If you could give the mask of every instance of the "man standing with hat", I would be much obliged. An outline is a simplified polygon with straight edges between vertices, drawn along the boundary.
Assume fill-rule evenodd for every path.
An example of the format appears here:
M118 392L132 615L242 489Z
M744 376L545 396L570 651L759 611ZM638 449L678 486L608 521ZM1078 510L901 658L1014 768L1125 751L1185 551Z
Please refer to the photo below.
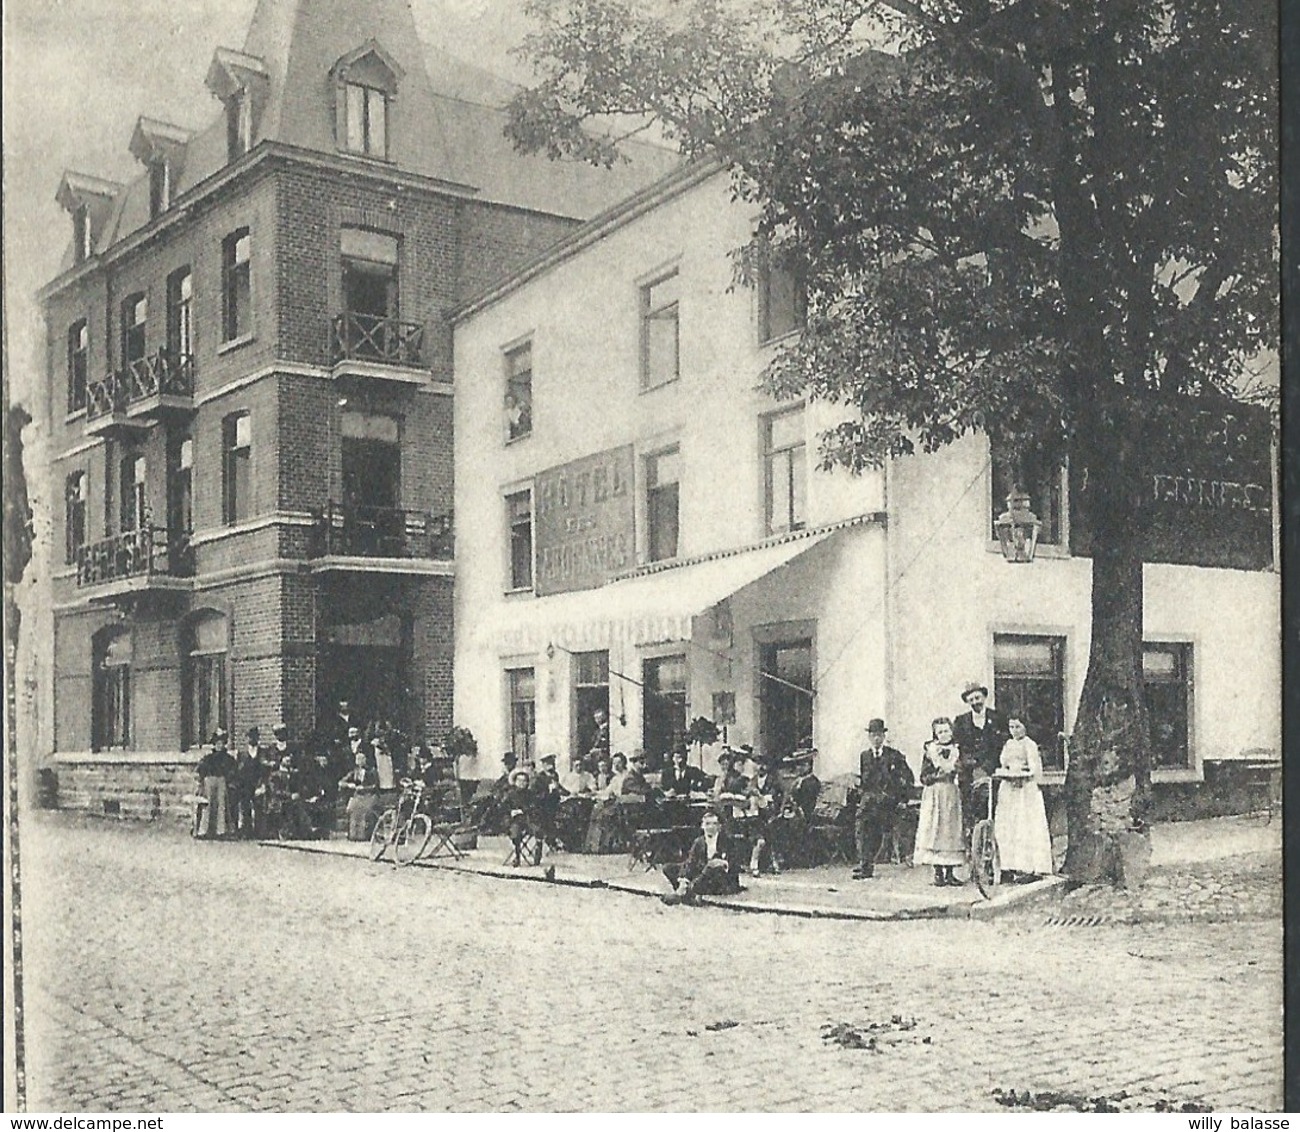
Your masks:
M1010 735L1005 718L987 704L988 690L985 685L972 680L963 687L961 698L969 709L953 720L953 740L960 752L958 783L962 801L964 830L968 833L983 810L976 805L975 784L992 775L999 765L1002 750Z
M892 832L898 807L907 797L913 784L913 773L901 752L885 743L887 728L883 719L874 717L867 723L868 747L860 753L860 795L856 819L858 866L852 874L854 879L868 879L873 877L875 860L885 835Z

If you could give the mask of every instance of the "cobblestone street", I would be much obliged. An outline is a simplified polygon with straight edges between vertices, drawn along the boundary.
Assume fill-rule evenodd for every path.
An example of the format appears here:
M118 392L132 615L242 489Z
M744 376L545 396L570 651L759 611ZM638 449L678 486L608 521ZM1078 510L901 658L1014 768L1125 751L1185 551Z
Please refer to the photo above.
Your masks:
M196 844L172 831L32 814L21 826L30 1110L999 1110L995 1089L1121 1097L1125 1108L1194 1102L1224 1109L1276 1110L1282 1103L1281 926L1276 915L1232 922L1135 922L1085 927L1053 925L1042 908L993 921L839 922L668 907L642 897L489 879L234 844ZM875 1048L847 1048L823 1037L823 1027L846 1022Z

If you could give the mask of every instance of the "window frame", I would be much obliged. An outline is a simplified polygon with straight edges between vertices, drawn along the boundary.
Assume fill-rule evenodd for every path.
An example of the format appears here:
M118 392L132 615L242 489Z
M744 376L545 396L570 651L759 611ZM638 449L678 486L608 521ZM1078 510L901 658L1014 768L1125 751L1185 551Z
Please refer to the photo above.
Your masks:
M222 241L222 317L221 328L223 345L241 342L253 337L252 274L251 270L252 256L251 229L245 225L230 232ZM240 245L246 247L246 255L240 259Z
M763 242L760 251L755 290L755 327L757 346L764 347L802 331L806 325L807 307L806 278L803 272L783 266L773 266L771 246ZM787 328L774 330L772 326L772 280L779 275L790 278L791 293L791 325Z
M639 284L638 295L639 329L639 367L641 392L648 392L673 384L681 379L681 274L679 265L674 264ZM651 365L651 325L671 310L674 329L673 367L671 375L661 380L652 380ZM674 279L677 293L670 302L654 305L652 291Z
M343 109L344 113L343 150L347 153L383 161L389 160L390 117L391 113L391 93L383 88L371 84L344 79L342 83ZM375 102L380 106L380 144L376 147L373 135ZM353 91L360 92L360 120L356 123L354 116ZM352 144L355 125L360 127L359 134L360 148Z
M533 342L530 336L502 349L505 384L503 407L505 443L510 444L527 439L533 432ZM526 386L526 400L522 401L521 424L517 432L509 414L509 398L515 397L517 404L520 400L516 386ZM526 355L528 362L526 370L516 370L514 361L522 355Z
M1075 701L1071 694L1069 657L1070 653L1071 629L1063 626L1035 626L997 625L991 629L989 643L989 671L992 675L993 707L1005 717L1015 713L999 690L998 645L1001 640L1038 643L1047 642L1052 649L1052 660L1056 673L1050 678L1058 684L1059 732L1068 735L1071 727L1071 711ZM1058 735L1045 733L1042 720L1026 719L1027 729L1038 745L1043 758L1045 782L1055 785L1063 782L1068 765L1068 750L1061 742ZM1037 680L1046 684L1048 677L1036 677L1021 673L1011 673L1002 675L1001 681Z
M121 370L128 371L133 363L141 361L148 356L148 292L141 290L127 295L120 304L120 328L119 351ZM138 353L134 348L138 342Z
M644 488L642 494L645 519L645 533L644 556L647 563L672 562L681 556L681 489L684 467L681 443L674 443L647 453L641 459ZM670 487L675 497L675 517L673 526L672 553L657 554L659 538L656 534L656 523L657 511L654 500L658 494L666 492ZM676 457L678 464L676 479L669 483L656 483L659 460L672 456Z
M790 533L806 529L808 525L809 482L806 407L802 404L796 407L779 410L766 414L761 418L764 479L764 532L766 536ZM785 457L786 482L785 486L787 522L783 525L776 524L776 481L777 464L781 457ZM775 446L774 441L775 426L780 420L793 418L798 415L802 424L799 441ZM797 496L796 481L802 476L802 518L795 519L795 505Z
M204 745L215 727L228 728L230 677L230 623L225 614L218 610L201 610L187 617L182 625L181 644L181 685L182 697L181 750L192 750ZM221 647L198 645L197 630L202 623L213 623L220 620L225 638ZM207 693L200 711L200 675L207 679ZM215 706L215 719L208 718Z
M65 475L64 505L65 565L77 564L79 550L87 544L89 507L88 476L86 469L77 469Z
M517 490L506 492L503 497L506 525L506 593L534 593L536 584L536 521L534 493L531 487L524 487ZM528 578L522 582L516 568L522 562L516 558L516 532L522 525L522 513L516 514L513 508L514 500L527 500L528 510Z
M134 641L130 628L126 626L108 626L95 633L92 639L91 748L95 751L133 749L132 683ZM128 656L125 663L108 664L112 642L124 638L128 643Z
M640 745L647 758L647 771L654 772L667 762L674 742L682 740L680 736L670 739L666 750L660 752L652 750L648 740L647 725L651 703L661 704L666 699L676 704L680 696L682 737L690 722L692 673L689 650L680 641L668 644L638 650L641 684ZM680 690L674 687L665 692L658 683L661 667L670 662L680 662L682 673L682 684Z
M241 87L228 97L225 104L226 128L227 164L233 163L250 151L252 147L252 103L248 87Z
M1069 464L1068 459L1056 470L1055 481L1052 486L1058 528L1056 540L1045 539L1042 531L1035 551L1046 557L1070 557ZM1006 496L997 496L1001 473L998 461L990 454L987 481L987 511L989 518L986 534L986 550L991 553L1002 553L993 525L1006 507ZM1041 508L1041 494L1030 489L1030 506L1041 519L1044 514Z
M195 356L195 334L193 292L193 269L187 263L169 273L166 284L166 331L167 351L173 362L180 363Z
M70 324L67 333L67 390L69 414L81 412L87 408L88 400L89 357L89 321L84 316Z
M93 257L93 229L89 205L82 203L75 205L72 214L73 228L74 266L84 263Z
M508 663L502 668L505 685L506 731L510 746L520 766L531 764L534 760L536 752L537 720L537 666L531 663ZM531 711L527 713L533 730L516 730L516 707L531 704ZM532 682L532 698L523 698L517 695L522 682L519 678L526 673ZM516 749L516 737L519 733L529 737L525 744L529 749L522 752Z
M169 209L171 204L171 162L165 157L157 157L148 163L150 206L150 218L155 219Z
M1148 683L1178 684L1181 688L1186 710L1186 762L1181 765L1156 766L1152 749L1151 773L1153 782L1198 781L1203 778L1203 764L1198 750L1196 720L1196 665L1199 642L1189 637L1143 638L1142 676L1144 699L1150 718L1151 713L1147 690ZM1149 681L1145 664L1147 651L1175 652L1182 670L1177 681Z
M234 526L252 517L253 491L252 457L253 445L251 413L248 409L239 409L226 414L222 419L222 520L224 526ZM241 420L247 422L247 443L239 444L239 424Z

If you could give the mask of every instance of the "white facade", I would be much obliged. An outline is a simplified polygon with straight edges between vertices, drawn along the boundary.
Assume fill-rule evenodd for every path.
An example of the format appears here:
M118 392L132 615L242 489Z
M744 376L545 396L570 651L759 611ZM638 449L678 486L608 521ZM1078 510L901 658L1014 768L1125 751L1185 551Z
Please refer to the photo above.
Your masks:
M995 685L995 644L1014 638L1052 639L1067 732L1084 678L1088 648L1090 563L1048 546L1032 566L1008 566L990 541L991 485L985 441L974 439L861 476L816 470L817 433L835 420L833 410L816 405L804 414L801 460L807 484L801 531L769 534L767 421L781 406L754 388L765 362L755 290L734 283L732 252L750 239L751 215L731 199L726 175L687 174L581 230L546 261L463 313L455 338L457 568L455 718L480 740L479 776L492 775L500 753L514 744L509 673L533 669L536 752L569 753L579 730L578 653L608 650L611 747L626 752L649 742L642 723L646 663L663 656L685 657L685 719L714 714L716 692L735 696L728 742L770 745L761 700L802 694L759 673L777 643L810 641L811 725L822 777L852 771L868 717L885 716L896 744L915 759L933 716L961 711L959 688L973 678ZM1147 572L1147 640L1185 643L1189 752L1184 766L1162 775L1195 779L1204 760L1280 746L1277 573L1151 565ZM539 472L631 445L634 550L619 581L544 597L512 586L507 496L530 490ZM676 271L680 378L645 390L642 324L652 283ZM650 565L648 498L656 453L679 451L677 557ZM531 348L531 434L511 440L503 409L509 351Z

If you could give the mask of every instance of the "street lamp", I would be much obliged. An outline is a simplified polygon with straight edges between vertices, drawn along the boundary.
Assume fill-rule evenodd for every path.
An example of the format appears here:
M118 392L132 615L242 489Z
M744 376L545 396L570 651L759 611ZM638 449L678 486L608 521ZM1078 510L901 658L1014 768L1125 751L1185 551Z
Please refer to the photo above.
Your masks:
M1028 494L1017 486L1007 498L1007 510L1000 515L994 525L1003 556L1010 563L1028 563L1033 561L1041 526L1041 522L1029 507L1030 499Z

